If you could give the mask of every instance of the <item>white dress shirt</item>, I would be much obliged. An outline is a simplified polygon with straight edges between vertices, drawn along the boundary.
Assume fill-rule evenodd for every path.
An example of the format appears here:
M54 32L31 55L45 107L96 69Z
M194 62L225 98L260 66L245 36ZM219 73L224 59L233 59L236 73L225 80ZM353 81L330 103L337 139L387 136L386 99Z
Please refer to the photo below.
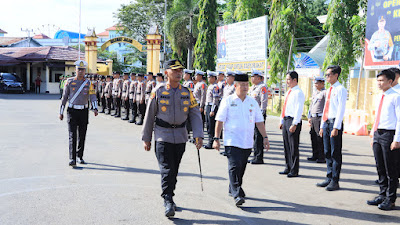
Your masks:
M292 125L296 125L301 122L303 110L304 106L305 98L304 94L297 84L295 87L291 88L290 94L287 97L286 101L285 117L291 117L295 118L293 120ZM283 119L281 114L281 116L280 123L283 124ZM289 93L289 92L290 91L286 92Z
M396 85L392 87L393 90L400 94L400 84L396 84Z
M393 141L400 142L400 133L399 135L400 129L400 96L392 87L382 94L384 95L381 112L378 127L378 129L395 130L396 130L395 134L394 139ZM376 105L376 115L378 112L379 106L382 96L383 95L379 95L377 98Z
M224 146L232 146L244 149L248 149L253 148L255 123L262 122L264 121L261 110L258 104L253 97L246 96L243 102L235 93L233 94L222 99L222 100L215 119L224 123L223 131L224 141Z
M344 116L347 97L347 91L344 86L339 83L339 81L336 82L336 83L332 85L328 115L328 119L335 119L335 121L333 127L335 129L341 130L342 128L342 124ZM326 92L326 96L325 101L328 101L329 89L327 89ZM321 124L320 128L323 128L325 122L321 120ZM326 109L324 106L324 110L323 115Z

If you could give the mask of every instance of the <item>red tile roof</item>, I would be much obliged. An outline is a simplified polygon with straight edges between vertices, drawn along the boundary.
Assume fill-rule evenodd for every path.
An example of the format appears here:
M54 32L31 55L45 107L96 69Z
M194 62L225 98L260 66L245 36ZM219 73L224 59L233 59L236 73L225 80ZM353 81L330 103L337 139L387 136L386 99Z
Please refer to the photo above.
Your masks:
M117 24L113 26L106 29L106 31L107 31L120 30L118 31L123 30L122 26Z
M41 33L42 34L38 34L34 36L33 35L33 39L49 39L51 38L46 35Z
M101 36L107 36L108 38L109 34L109 31L105 31L96 35Z

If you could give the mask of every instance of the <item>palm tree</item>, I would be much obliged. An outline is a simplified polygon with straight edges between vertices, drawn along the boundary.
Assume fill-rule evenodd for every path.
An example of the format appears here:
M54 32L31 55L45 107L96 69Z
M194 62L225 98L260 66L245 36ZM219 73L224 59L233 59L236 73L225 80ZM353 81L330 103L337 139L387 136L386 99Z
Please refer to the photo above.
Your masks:
M165 29L167 37L171 45L173 51L174 51L173 55L182 61L187 57L187 68L192 69L193 59L192 53L194 44L196 43L196 39L193 37L197 37L198 33L197 25L199 9L198 4L198 0L173 0L173 6L169 10L167 16L165 24Z

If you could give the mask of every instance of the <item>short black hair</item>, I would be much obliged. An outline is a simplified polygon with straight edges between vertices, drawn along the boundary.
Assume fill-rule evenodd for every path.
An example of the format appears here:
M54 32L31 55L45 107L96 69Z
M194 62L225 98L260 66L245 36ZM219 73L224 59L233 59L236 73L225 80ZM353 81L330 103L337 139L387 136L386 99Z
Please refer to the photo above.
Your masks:
M388 80L390 80L394 81L395 79L395 74L392 70L388 69L384 69L386 70L382 70L377 76L377 78L380 76L384 75Z
M288 71L287 74L288 75L293 79L296 79L298 83L298 73L295 71Z
M332 69L331 70L334 74L338 74L338 78L340 76L341 72L341 67L337 65L331 65L327 67L327 71L328 69Z
M391 70L393 73L398 74L400 75L400 69L395 67L390 68L388 69Z

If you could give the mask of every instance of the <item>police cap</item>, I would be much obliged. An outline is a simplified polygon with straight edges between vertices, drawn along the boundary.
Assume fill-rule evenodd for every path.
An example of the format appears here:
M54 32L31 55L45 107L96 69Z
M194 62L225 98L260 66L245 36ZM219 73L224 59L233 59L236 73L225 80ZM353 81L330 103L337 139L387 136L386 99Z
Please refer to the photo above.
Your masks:
M137 76L140 77L144 77L144 74L140 73L138 73Z
M321 82L325 82L325 79L322 77L315 77L314 82L315 83L319 82L317 81Z
M212 71L207 70L209 71L207 71L207 76L210 77L216 77L217 75L217 73Z
M193 70L185 69L184 68L184 73L191 74L192 75L194 71Z
M164 69L184 69L184 67L179 60L175 59L171 59L173 60L169 60L164 63Z
M252 69L251 71L251 75L252 77L257 76L263 77L261 76L263 76L263 72L255 69Z
M76 60L78 61L74 61L76 62L74 63L77 69L86 69L87 65L88 65L86 61L82 60Z
M195 70L195 75L199 75L204 76L205 74L206 73L200 70L195 69L197 70Z

